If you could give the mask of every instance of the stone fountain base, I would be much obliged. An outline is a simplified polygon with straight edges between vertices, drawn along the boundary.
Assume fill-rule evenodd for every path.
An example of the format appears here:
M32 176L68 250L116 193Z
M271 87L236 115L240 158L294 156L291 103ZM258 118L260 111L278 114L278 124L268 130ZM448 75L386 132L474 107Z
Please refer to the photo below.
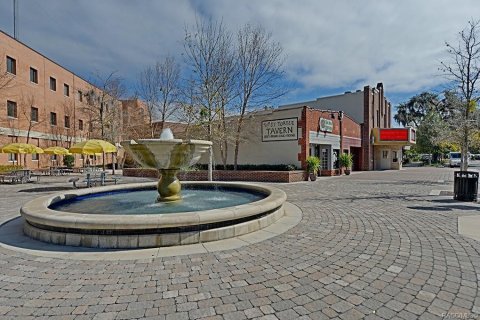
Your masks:
M84 214L52 210L48 208L51 204L68 198L102 192L137 189L154 188L156 183L147 183L111 186L71 191L34 199L21 208L21 214L25 218L24 233L32 238L45 242L62 245L107 248L142 248L171 246L192 244L226 239L239 236L265 228L280 219L284 214L285 193L279 189L268 186L253 184L216 182L219 186L245 189L266 194L266 198L248 204L218 209L194 212L151 215L110 215ZM207 182L188 182L187 185L212 185Z

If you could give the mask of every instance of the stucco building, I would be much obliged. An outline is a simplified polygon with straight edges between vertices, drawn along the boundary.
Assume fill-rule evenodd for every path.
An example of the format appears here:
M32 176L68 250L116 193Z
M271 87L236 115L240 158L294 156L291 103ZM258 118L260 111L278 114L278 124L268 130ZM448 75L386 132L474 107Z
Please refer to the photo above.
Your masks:
M376 87L365 86L364 89L333 96L319 98L315 100L280 106L279 108L252 113L247 117L238 160L238 164L292 164L299 168L306 168L306 158L311 155L318 156L321 160L322 175L333 175L339 173L338 157L342 153L349 153L353 155L353 170L401 169L402 147L415 143L415 131L410 128L391 128L391 103L385 98L383 84L379 83ZM228 163L233 163L233 152L229 152ZM217 149L215 157L217 163L220 163L220 156Z

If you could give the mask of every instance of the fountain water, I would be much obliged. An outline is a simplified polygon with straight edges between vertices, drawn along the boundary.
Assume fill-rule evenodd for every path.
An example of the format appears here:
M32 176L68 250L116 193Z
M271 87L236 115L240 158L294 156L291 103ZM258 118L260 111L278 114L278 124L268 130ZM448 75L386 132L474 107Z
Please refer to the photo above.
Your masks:
M283 216L286 197L284 192L276 188L259 184L222 182L184 182L185 200L181 196L181 185L176 175L181 168L195 164L200 158L201 154L209 149L213 143L208 141L175 139L169 130L163 132L159 139L140 139L136 141L125 141L121 143L141 166L158 169L161 175L158 183L127 184L77 190L33 199L21 208L21 214L25 218L24 231L30 237L47 242L64 245L111 248L140 248L190 244L235 237L264 228ZM158 195L156 204L153 192L156 188Z

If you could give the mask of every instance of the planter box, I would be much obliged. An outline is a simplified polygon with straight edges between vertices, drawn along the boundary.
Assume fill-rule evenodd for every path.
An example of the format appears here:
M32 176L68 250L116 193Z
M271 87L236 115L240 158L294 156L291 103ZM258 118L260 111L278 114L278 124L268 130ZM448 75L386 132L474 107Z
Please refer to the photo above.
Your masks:
M264 182L282 182L287 183L291 182L308 181L308 174L304 171L300 170L292 171L254 171L240 170L236 171L230 170L215 170L213 173L213 180L218 181L241 181ZM126 168L122 170L124 176L144 177L158 178L158 171L154 169L134 168ZM208 181L208 171L204 170L199 171L191 171L179 172L178 177L180 180L187 181Z

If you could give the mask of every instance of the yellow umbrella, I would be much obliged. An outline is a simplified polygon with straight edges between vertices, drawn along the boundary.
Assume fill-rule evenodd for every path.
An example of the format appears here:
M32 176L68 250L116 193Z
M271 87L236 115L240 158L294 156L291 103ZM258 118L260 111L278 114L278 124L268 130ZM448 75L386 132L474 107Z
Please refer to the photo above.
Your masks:
M84 141L76 144L68 150L72 153L87 154L91 155L99 153L109 153L116 152L117 148L112 144L108 142L103 140L92 139L90 140Z
M24 143L11 143L6 145L2 148L2 152L5 153L25 154L44 153L43 149L40 148L32 144Z
M63 155L69 155L71 154L68 149L62 147L54 146L53 147L49 147L43 150L45 154Z
M22 143L11 143L6 145L2 148L2 152L5 153L14 153L27 154L40 153L44 153L43 149L40 148L32 144Z
M106 153L112 153L117 152L117 148L112 144L106 141L102 140L94 139L84 141L76 144L69 149L71 153L77 153L89 155L96 155L100 153L103 155ZM103 167L105 170L105 157L103 157Z

